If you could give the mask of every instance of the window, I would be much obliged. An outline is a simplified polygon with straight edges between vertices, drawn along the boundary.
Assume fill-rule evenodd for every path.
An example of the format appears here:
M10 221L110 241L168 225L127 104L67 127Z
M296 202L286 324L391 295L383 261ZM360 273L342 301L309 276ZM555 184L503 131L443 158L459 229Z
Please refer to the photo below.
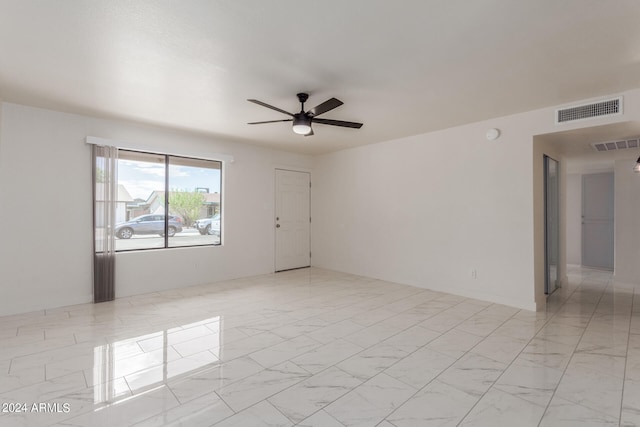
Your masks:
M116 208L116 225L114 229L116 240L116 251L208 245L221 245L221 162L216 161L147 153L125 150L118 150L118 190Z

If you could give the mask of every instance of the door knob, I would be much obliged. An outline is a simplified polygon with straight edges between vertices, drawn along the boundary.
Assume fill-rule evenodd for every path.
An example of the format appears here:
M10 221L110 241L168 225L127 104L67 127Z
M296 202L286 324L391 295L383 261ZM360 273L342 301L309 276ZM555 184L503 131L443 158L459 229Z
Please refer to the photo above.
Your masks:
M276 224L276 228L280 228L280 224Z

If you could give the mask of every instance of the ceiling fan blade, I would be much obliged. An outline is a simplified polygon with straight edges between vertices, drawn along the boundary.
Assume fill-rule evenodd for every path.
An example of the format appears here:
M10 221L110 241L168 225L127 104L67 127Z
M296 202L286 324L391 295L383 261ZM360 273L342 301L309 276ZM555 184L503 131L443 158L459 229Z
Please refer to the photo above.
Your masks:
M332 98L328 100L309 110L307 113L309 116L314 117L327 112L333 109L338 107L344 103L336 98Z
M277 111L290 116L293 116L293 114L279 108L270 105L260 101L253 99L247 99L247 101L254 103L273 110Z
M280 120L273 120L269 121L251 122L246 124L263 124L267 123L286 122L290 122L294 120L292 119L284 119Z
M329 119L313 118L313 123L317 123L322 124L337 126L353 128L357 128L358 129L362 127L364 125L361 123L352 122L336 120Z
M313 129L311 129L310 132L304 135L305 137L309 136L313 136L314 134Z

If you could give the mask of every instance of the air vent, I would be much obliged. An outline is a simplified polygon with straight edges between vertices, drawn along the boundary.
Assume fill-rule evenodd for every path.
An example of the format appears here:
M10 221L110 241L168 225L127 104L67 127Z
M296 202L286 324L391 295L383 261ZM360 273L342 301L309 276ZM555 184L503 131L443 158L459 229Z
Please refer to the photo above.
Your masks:
M588 119L622 114L622 97L618 97L613 99L592 103L563 108L556 110L556 119L555 123L558 124Z
M594 149L599 152L613 151L631 148L640 148L640 138L635 138L631 139L622 140L603 142L591 143Z

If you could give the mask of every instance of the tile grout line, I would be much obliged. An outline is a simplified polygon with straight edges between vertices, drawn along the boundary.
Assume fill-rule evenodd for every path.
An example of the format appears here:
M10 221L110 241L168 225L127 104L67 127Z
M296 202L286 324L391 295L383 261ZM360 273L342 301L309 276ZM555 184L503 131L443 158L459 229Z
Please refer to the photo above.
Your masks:
M278 394L294 387L300 384L308 379L312 377L320 374L334 367L347 374L355 378L359 378L345 371L336 365L364 352L373 347L382 343L387 340L392 338L393 336L391 336L379 342L368 347L363 348L362 350L354 354L350 355L339 361L315 373L312 373L302 367L300 368L312 374L310 376L294 384L293 384L286 388L262 400L267 400L272 397ZM399 362L401 359L390 366L381 371L377 373L373 376L363 381L357 386L338 397L331 402L332 403L336 401L340 398L354 390L355 390L363 384L369 381L378 375L385 372L385 370ZM426 320L437 315L446 311L461 304L466 301L463 300L447 308L445 308L431 316L425 319ZM417 323L402 330L397 332L394 336L409 329L417 325ZM416 352L428 344L428 343L423 346L411 352L404 357L407 357ZM365 329L380 323L382 323L386 320L382 320L367 327L362 327ZM325 408L329 404L327 404L310 415L311 416L316 413ZM479 313L479 312L471 315L467 318L462 321L461 323ZM406 310L396 314L396 316L401 314L412 309L410 308ZM400 380L396 380L413 388L415 387L407 384ZM331 342L334 342L340 339L344 339L344 336L339 338L335 339ZM286 361L298 365L290 359ZM493 305L495 304L491 304L482 310L480 312ZM250 354L256 353L254 352L246 355L246 357L250 357ZM294 357L298 357L310 352L308 352ZM438 338L437 337L430 341L430 342ZM386 418L386 415L383 419L383 422ZM307 336L307 334L303 334L301 335ZM409 399L415 395L414 393ZM345 341L354 344L347 340ZM444 334L441 332L440 336ZM420 391L417 389L416 393ZM403 402L404 404L408 399ZM268 367L264 370L269 369ZM451 328L452 330L455 326ZM256 351L261 351L260 349ZM290 418L284 416L288 419Z
M502 372L491 385L474 404L466 414L460 420L457 425L461 425L467 417L473 410L486 394L491 390L504 374L508 370L527 347L537 336L541 330L545 328L557 314L560 310L567 302L580 286L576 286L570 293L562 302L562 303L546 320L540 328L536 332L527 342L524 346ZM527 400L521 398L517 396L513 396L525 401ZM480 343L476 344L479 345Z
M232 408L230 404L226 402L222 396L219 393L220 389L213 392L218 395L223 402L233 411L235 415L242 412L263 402L266 402L277 410L287 419L290 420L286 415L282 414L282 412L270 402L268 402L268 399L285 390L278 391L256 402L249 406L238 411L236 411ZM292 386L298 384L303 381L311 377L306 377L306 378L299 381L292 385ZM271 368L267 368L259 372L263 372L270 369ZM227 419L233 416L234 415L232 415L224 419ZM221 422L224 420L220 420L216 424ZM291 387L287 387L287 389L289 388Z
M438 375L433 378L426 384L420 388L412 395L395 409L391 413L387 414L383 420L385 420L391 415L397 411L403 405L413 398L430 384L447 371L456 363L459 361L481 343L490 335L515 316L523 310L518 310L518 311L505 320L499 325L489 334L459 357L450 365L446 368L441 371ZM442 334L441 336L450 331L454 329L465 321L480 313L485 310L494 305L501 305L499 304L491 304L482 310L470 316L466 319L459 323ZM458 424L463 421L468 414L475 406L475 404L460 421ZM476 403L483 397L486 391L480 397ZM436 352L446 356L445 354L438 351L434 350ZM429 344L424 344L426 345L419 348L422 348ZM411 353L412 354L419 350L419 349ZM387 369L393 366L391 364ZM496 362L501 363L492 359L490 359ZM434 338L433 341L438 338ZM384 374L384 371L380 372ZM399 380L405 384L403 381ZM394 365L398 362L398 360Z
M473 410L486 394L492 389L495 384L502 376L506 371L514 362L522 352L536 336L539 331L539 329L534 336L530 338L522 349L512 360L505 368L500 374L482 394L467 412L460 420L457 424L458 426L463 423L465 419ZM520 310L504 322L497 328L492 331L492 333L509 320L511 320L514 316L523 310ZM547 319L543 325L540 330L544 328L548 322L552 319L555 313ZM467 353L483 342L481 341L470 349ZM499 363L501 361L493 360Z
M435 380L449 369L457 362L472 351L475 347L479 345L488 337L507 322L523 311L522 308L505 320L486 336L480 341L468 350L462 355L456 359L446 368L441 371L437 376L433 378L426 384L422 387L407 400L403 404L407 402L411 399ZM492 384L480 397L472 407L461 419L458 424L462 423L466 417L482 398L493 386L504 373L513 362L519 356L516 356L507 366L500 376L495 380ZM491 307L495 305L500 305L501 304L492 303L481 310L475 313L464 319L460 322L439 335L441 336L452 330L453 330L461 324ZM523 348L517 355L521 354L524 349L535 337L539 331L544 328L544 327L555 315L561 306L562 307L569 298L568 296L560 307L545 321L543 325L536 333L527 343ZM401 405L385 417L385 420L390 415L397 411ZM432 350L442 355L447 356L447 355L437 350ZM577 287L572 290L570 296L574 293ZM500 363L502 362L488 358L496 362ZM458 305L465 301L461 301ZM429 344L425 344L422 348ZM434 338L433 342L435 340L438 338ZM447 311L446 309L441 312ZM404 383L403 381L399 380L400 381ZM449 308L453 308L453 306Z
M321 411L347 394L356 389L363 384L371 379L363 381L355 387L347 391L307 416L304 418L306 419L312 416ZM309 379L314 376L322 373L332 368L332 367L342 372L343 373L359 380L358 378L340 368L335 365L333 365L315 374L306 379ZM303 380L277 393L276 395L281 393L292 388L307 380ZM336 419L331 414L327 412L327 415L331 416L331 418ZM300 422L296 423L292 420L291 420L295 425L300 424ZM339 420L335 420L341 424L343 424ZM269 402L275 407L278 409L273 403ZM268 397L270 398L275 396L275 395ZM290 419L290 418L285 415L286 418Z
M601 292L598 301L595 305L592 313L580 336L580 338L577 342L567 364L563 370L563 372L558 381L544 410L543 414L538 423L538 427L540 426L544 417L548 411L552 401L568 369L575 354L576 349L580 344L585 333L594 316L597 309L606 291L606 285ZM572 296L576 291L579 287L583 286L585 282L589 278L583 278L579 286L572 292Z
M625 396L625 388L627 377L627 366L629 358L629 348L631 337L631 325L633 320L633 316L635 301L636 291L636 287L633 287L632 298L631 310L628 330L627 333L627 343L625 355L625 362L623 374L623 378L621 394L620 405L619 425L622 425L622 420L624 404Z

